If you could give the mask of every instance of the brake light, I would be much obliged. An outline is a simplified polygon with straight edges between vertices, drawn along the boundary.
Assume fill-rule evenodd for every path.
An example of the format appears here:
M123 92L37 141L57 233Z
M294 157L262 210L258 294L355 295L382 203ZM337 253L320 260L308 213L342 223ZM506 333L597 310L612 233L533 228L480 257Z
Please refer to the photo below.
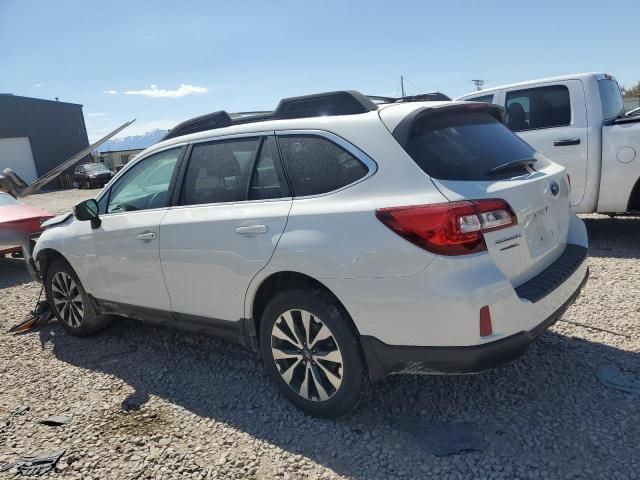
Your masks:
M437 254L454 256L481 252L487 249L483 233L509 227L517 224L517 218L507 202L500 199L483 199L479 200L463 201L426 205L383 208L376 210L376 217L389 228L402 237L420 247Z

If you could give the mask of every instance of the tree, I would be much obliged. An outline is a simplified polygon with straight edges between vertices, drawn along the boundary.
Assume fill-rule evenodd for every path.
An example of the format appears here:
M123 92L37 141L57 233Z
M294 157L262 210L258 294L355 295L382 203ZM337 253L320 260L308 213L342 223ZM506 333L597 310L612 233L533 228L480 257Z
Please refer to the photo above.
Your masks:
M622 89L623 97L628 98L640 97L640 81L634 85L634 86L629 89L626 89L623 85Z

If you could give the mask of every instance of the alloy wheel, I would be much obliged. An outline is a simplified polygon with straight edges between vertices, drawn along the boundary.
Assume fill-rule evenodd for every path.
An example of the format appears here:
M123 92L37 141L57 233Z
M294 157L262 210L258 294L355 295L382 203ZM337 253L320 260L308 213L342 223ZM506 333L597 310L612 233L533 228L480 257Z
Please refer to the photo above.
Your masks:
M272 328L271 339L271 345L272 355L278 371L281 377L290 388L302 397L311 401L325 401L331 398L339 389L342 383L343 375L343 358L339 347L330 329L321 320L305 310L290 310L285 312L277 319Z
M81 293L76 283L70 275L61 271L54 274L51 286L51 291L54 307L64 322L71 327L76 328L81 325L84 315L84 307Z

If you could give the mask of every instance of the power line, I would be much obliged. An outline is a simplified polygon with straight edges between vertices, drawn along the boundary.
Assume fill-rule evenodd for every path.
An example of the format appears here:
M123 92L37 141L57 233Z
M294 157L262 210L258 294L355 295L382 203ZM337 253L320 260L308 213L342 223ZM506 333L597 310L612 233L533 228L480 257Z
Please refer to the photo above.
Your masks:
M422 88L418 86L414 83L409 80L410 79L405 78L405 81L412 85L415 88L420 91L424 93L426 93L426 91Z

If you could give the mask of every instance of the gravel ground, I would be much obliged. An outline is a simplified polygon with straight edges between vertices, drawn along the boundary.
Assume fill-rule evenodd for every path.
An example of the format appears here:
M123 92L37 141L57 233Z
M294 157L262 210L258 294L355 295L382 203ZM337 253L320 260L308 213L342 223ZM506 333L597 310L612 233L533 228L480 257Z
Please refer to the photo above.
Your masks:
M535 343L523 358L509 366L474 376L393 376L374 386L363 405L353 414L332 422L307 417L290 406L263 377L258 359L241 348L214 339L144 325L130 320L119 321L97 336L86 339L71 338L55 323L21 336L6 335L7 328L23 318L36 300L40 286L30 281L20 260L0 259L0 465L22 455L65 448L66 452L50 478L165 478L350 478L366 480L380 478L640 478L640 397L605 388L598 383L595 373L600 365L612 364L640 373L640 219L588 216L591 277L582 295L561 321ZM430 454L407 427L451 422L467 422L485 438L486 450L439 457ZM98 191L60 192L33 196L26 201L60 213ZM72 416L71 422L58 428L37 423L53 413ZM2 420L23 403L32 407L25 415L13 417L7 426Z

